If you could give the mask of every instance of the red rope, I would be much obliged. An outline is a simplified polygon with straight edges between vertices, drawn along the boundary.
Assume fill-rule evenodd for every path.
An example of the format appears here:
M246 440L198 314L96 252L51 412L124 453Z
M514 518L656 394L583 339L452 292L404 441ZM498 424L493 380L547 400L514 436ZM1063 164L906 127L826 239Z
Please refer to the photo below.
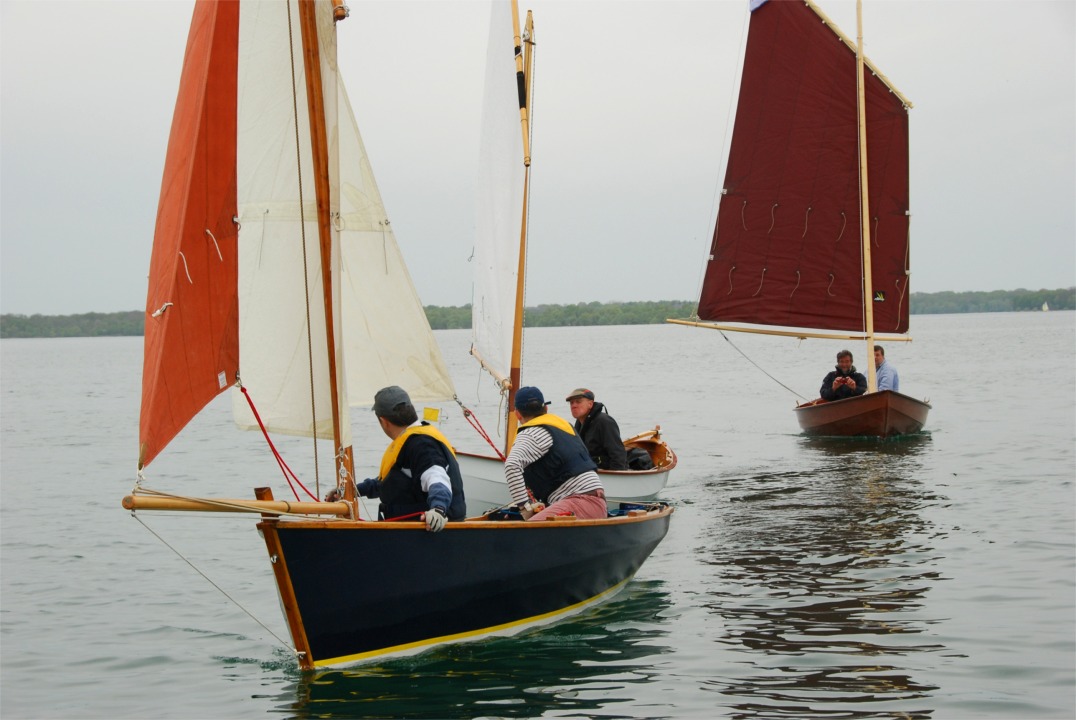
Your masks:
M421 511L413 513L404 515L391 518L387 518L381 522L392 522L405 520L409 518L418 517L423 515L425 511Z
M505 456L493 442L486 431L472 411L466 407L457 399L457 402L460 406L463 412L465 418L468 422L480 435L486 441L496 454L500 460L505 461Z
M269 447L297 501L301 499L294 485L297 485L311 498L316 502L320 502L320 498L310 492L286 463L270 438L257 410L246 388L240 384L240 389L244 395Z

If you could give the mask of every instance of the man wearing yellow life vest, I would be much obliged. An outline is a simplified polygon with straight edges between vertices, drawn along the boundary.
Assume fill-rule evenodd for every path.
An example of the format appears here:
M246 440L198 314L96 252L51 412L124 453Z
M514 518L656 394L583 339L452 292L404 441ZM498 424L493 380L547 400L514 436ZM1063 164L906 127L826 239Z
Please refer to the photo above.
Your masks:
M380 389L375 395L373 410L384 432L392 441L383 455L378 478L364 480L356 486L359 495L380 499L379 517L383 519L404 518L423 512L427 530L437 533L444 528L447 520L463 520L467 516L461 475L453 447L439 430L425 422L420 422L408 394L397 385Z
M513 500L522 506L524 518L533 522L554 516L571 514L579 518L598 519L608 517L603 486L588 451L570 424L558 416L547 414L547 403L537 387L522 387L517 391L514 402L520 424L515 441L505 462L505 475ZM527 501L542 503L546 508L534 512Z

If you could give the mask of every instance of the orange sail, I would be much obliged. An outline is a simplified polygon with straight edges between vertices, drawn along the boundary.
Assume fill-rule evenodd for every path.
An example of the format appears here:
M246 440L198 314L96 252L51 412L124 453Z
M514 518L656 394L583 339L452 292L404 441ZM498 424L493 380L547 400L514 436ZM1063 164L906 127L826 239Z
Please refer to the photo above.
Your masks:
M145 466L212 399L235 383L239 360L237 282L236 135L239 3L228 0L208 0L196 4L188 41L166 159L150 267L146 312L139 468Z

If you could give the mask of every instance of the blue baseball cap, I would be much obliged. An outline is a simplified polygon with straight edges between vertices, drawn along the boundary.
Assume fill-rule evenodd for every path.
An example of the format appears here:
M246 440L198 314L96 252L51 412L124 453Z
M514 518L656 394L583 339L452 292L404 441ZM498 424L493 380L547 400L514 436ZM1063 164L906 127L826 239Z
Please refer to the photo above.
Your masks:
M526 386L519 389L516 394L514 400L515 409L522 411L534 411L550 403L544 400L543 394L537 387Z

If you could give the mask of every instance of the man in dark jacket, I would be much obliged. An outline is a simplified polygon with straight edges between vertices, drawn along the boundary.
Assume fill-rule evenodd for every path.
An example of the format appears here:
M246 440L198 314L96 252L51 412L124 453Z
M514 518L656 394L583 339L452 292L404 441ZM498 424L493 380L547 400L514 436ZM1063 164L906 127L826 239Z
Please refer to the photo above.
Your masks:
M837 353L837 364L834 371L825 376L820 389L820 396L825 400L832 401L861 395L866 392L868 384L865 376L857 372L853 364L853 357L851 352L846 349Z
M440 532L448 521L465 520L466 508L461 474L453 447L437 428L419 419L406 391L396 385L380 389L375 395L373 409L383 431L392 441L384 453L377 477L357 483L357 495L380 499L379 515L381 519L408 518L421 514L429 532ZM337 500L340 495L339 490L333 490L325 500Z
M594 393L587 388L576 388L565 400L570 403L571 415L575 418L574 429L576 433L583 441L593 461L603 470L628 470L626 452L617 423L608 413L602 403L596 402Z

